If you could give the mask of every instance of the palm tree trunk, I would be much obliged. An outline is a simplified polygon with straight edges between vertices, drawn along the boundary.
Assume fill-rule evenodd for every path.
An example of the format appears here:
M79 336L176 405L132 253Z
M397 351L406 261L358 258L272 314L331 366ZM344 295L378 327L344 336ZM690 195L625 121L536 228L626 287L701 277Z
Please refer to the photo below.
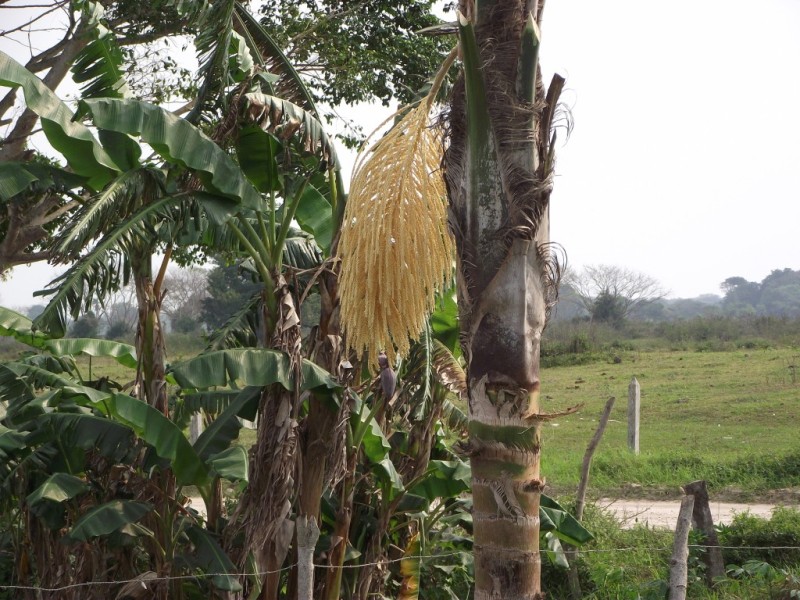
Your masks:
M507 0L479 0L474 11L472 2L461 1L460 39L465 73L454 89L449 120L449 144L444 161L450 206L450 222L457 246L459 307L469 395L470 439L474 511L475 599L539 600L542 596L539 542L539 502L543 480L540 473L539 345L549 306L553 303L559 271L550 254L548 210L552 163L550 125L558 93L546 95L538 70L538 27L543 1Z

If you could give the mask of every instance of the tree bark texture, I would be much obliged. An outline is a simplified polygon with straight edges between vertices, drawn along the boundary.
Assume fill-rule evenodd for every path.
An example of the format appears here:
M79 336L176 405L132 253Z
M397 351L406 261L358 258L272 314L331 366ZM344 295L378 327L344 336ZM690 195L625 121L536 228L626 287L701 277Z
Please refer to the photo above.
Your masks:
M524 50L539 42L531 21L538 22L543 3L520 0L483 0L474 11L472 2L460 1L460 12L474 23L480 73L477 78L470 74L462 20L462 43L466 75L454 85L444 166L450 207L450 227L456 241L458 298L463 350L467 365L470 429L469 451L472 469L475 570L475 599L537 600L544 597L541 590L539 500L543 482L540 472L540 423L545 417L539 407L539 363L540 341L550 306L554 303L559 269L550 252L548 211L552 168L550 126L561 83L558 77L546 94L534 55Z

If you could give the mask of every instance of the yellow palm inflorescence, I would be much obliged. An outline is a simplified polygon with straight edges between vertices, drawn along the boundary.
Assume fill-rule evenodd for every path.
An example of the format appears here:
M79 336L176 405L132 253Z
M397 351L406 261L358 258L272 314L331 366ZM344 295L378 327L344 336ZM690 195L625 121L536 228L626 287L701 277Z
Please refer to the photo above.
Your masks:
M430 100L426 99L402 118L368 153L363 153L355 168L341 232L338 254L342 261L340 278L341 318L349 345L361 355L365 349L374 357L381 349L390 353L393 347L401 356L408 352L411 339L418 338L435 303L435 293L448 285L452 268L452 245L446 222L446 191L440 164L442 149L442 131L429 125Z

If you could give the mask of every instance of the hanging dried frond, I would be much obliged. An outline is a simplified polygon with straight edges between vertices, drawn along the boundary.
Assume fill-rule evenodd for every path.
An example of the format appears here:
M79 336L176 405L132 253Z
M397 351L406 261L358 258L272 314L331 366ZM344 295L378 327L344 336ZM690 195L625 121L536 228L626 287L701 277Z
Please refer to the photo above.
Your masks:
M341 317L349 345L360 353L367 350L375 357L380 350L395 347L401 355L409 351L409 339L417 338L434 306L435 293L448 287L452 266L452 247L446 224L446 193L440 166L442 147L442 131L429 125L430 96L400 120L375 146L366 158L364 153L356 165L342 227L339 252L342 262L341 279Z

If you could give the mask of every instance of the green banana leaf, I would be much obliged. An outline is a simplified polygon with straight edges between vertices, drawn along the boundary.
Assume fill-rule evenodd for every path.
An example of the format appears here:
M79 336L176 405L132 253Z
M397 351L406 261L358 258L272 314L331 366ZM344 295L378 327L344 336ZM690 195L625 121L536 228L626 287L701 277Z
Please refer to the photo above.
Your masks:
M137 361L135 347L131 345L111 340L105 340L89 338L65 338L63 339L52 339L45 341L42 347L57 356L82 354L94 357L112 358L121 365L133 369L137 368Z
M124 57L114 35L102 22L105 10L99 2L85 2L82 20L91 30L93 39L81 51L76 57L71 69L73 82L84 85L81 90L82 97L112 97L123 98L129 96L130 92L124 74Z
M197 390L215 387L226 387L236 384L247 386L264 386L278 383L291 392L294 388L293 375L288 355L279 351L267 349L237 348L206 353L173 366L170 372L180 386L188 390ZM301 368L302 376L301 390L310 390L321 389L334 390L340 387L325 370L308 360L303 360Z
M242 446L236 445L210 457L208 463L218 476L233 482L241 481L248 482L248 457L247 452Z
M86 541L94 537L104 536L121 529L127 525L138 521L153 509L151 504L126 500L113 500L90 510L77 521L71 531L67 534L67 538L73 541Z
M0 85L14 88L21 87L25 97L26 106L41 118L42 128L50 144L65 157L70 166L75 172L88 178L90 188L98 190L113 178L119 167L95 138L87 127L81 123L73 120L73 113L42 81L5 53L0 50Z
M241 168L258 190L264 193L275 192L280 189L280 183L278 175L278 166L276 158L282 150L282 145L274 136L264 131L260 127L251 124L243 126L240 130L236 142L236 151L239 164Z
M42 350L46 350L56 356L84 354L98 358L112 358L122 365L132 369L136 369L136 350L132 345L110 340L101 340L90 338L51 339L41 331L34 330L32 321L27 317L7 308L0 306L0 336L12 337L19 342Z
M378 477L382 481L389 484L389 500L393 499L397 494L406 491L401 476L388 456L380 461L372 465L372 470Z
M579 546L595 538L595 537L578 521L570 514L557 502L548 496L541 494L540 499L540 530L543 532L553 532L560 540L575 546Z
M62 503L88 490L89 486L82 479L63 472L58 472L51 475L35 490L27 496L26 501L32 512L39 517L51 529L59 529L65 525L65 508Z
M245 206L256 209L261 205L261 197L231 157L207 136L187 121L155 105L132 99L99 98L80 101L79 106L79 115L89 114L97 128L138 136L168 161L179 164L195 172L209 190L241 203Z
M10 309L0 306L0 336L11 337L22 343L35 348L43 348L45 343L49 338L43 333L34 329L31 319Z
M101 455L120 462L136 452L133 433L131 428L106 418L80 413L50 413L42 414L36 421L37 428L26 439L26 444L33 446L40 444L56 444L60 452L69 452L70 448L96 451ZM76 467L75 471L80 472L83 467Z
M204 430L195 442L194 447L195 451L203 461L208 461L212 456L217 455L229 447L232 440L237 439L242 424L238 421L238 417L254 420L257 413L261 392L261 387L254 386L243 389L220 415Z
M413 494L423 496L430 501L453 498L470 489L471 483L471 472L469 464L460 460L447 461L441 460L431 460L424 478L409 491Z
M242 589L235 575L229 575L237 572L236 567L221 547L218 541L206 530L196 525L192 525L184 531L194 547L195 554L190 560L205 573L215 573L212 582L218 589L225 591L236 592Z
M96 408L116 421L130 427L140 438L153 447L158 456L169 461L179 485L192 485L201 486L207 483L209 479L208 467L201 459L187 438L179 428L159 411L142 401L124 394L113 394L108 401L94 403Z
M374 463L378 463L386 457L391 448L390 444L376 420L372 417L368 425L363 421L368 415L363 415L353 414L351 417L351 424L354 430L363 427L365 428L362 440L362 449L369 460ZM369 412L365 410L364 413Z
M21 163L15 163L5 162L0 164L0 199L7 200L15 196L27 188L34 182L39 179L23 167Z

